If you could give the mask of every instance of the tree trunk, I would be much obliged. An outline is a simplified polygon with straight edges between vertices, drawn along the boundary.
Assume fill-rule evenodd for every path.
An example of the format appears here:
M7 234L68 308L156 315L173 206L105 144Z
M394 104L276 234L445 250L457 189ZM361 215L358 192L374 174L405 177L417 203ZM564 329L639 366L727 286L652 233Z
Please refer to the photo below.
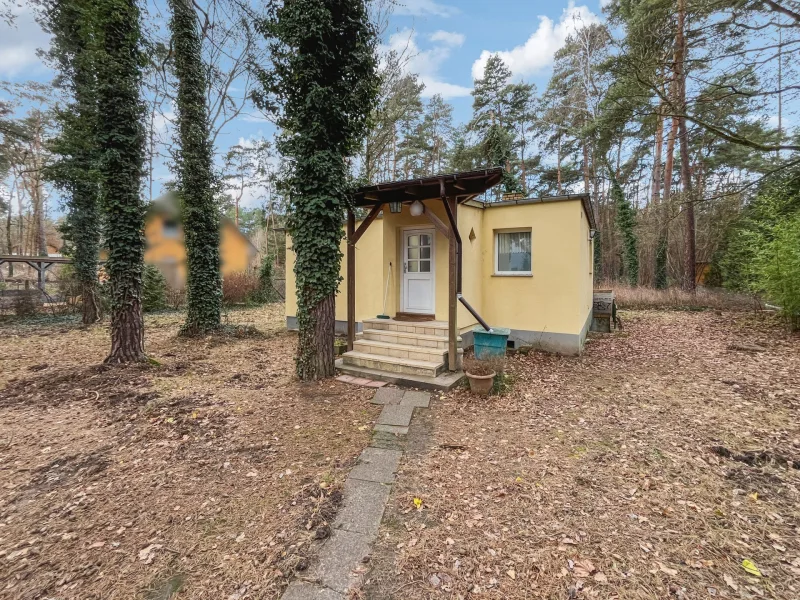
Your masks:
M12 209L11 198L9 197L7 220L6 221L7 250L8 255L13 255L12 230ZM13 278L14 274L13 263L9 261L8 268L8 276Z
M320 301L310 312L313 325L305 331L301 328L298 343L298 375L303 380L313 380L326 378L335 374L334 340L335 336L335 295L331 294Z
M589 159L589 152L588 145L584 139L582 146L583 146L583 166L584 188L585 193L588 194L590 193L590 182Z
M82 323L86 325L95 323L101 319L100 301L96 286L94 281L90 282L83 282L81 285Z
M133 292L122 306L112 313L111 326L111 352L104 362L113 364L118 363L143 362L147 359L144 350L144 327L140 294L139 285L131 282L129 290Z
M662 107L659 107L659 113L657 117L657 125L655 135L654 160L652 179L651 201L653 205L658 205L660 200L661 180L661 165L662 157L664 118L662 112Z
M681 175L685 206L686 232L684 254L685 261L684 268L683 286L685 290L694 292L696 287L696 257L694 203L689 157L689 146L688 131L685 117L680 116L678 121L681 162ZM685 63L687 51L684 32L686 12L685 0L678 0L677 32L676 37L676 59L675 64L679 114L683 115L686 111L686 92Z
M558 195L562 195L562 174L561 165L562 161L561 148L561 136L559 133L558 137L557 148L557 191Z

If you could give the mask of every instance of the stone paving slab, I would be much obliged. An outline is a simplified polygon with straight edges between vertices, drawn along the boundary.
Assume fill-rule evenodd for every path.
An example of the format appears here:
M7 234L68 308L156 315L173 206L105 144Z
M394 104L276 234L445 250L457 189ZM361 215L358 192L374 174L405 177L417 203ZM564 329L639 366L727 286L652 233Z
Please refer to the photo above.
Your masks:
M404 395L405 391L397 388L384 387L377 390L370 403L381 405L399 404Z
M371 554L370 545L375 537L340 529L333 531L331 536L320 551L318 563L309 574L323 585L342 594L346 594L351 586L359 581L358 576L351 571L360 567L366 569L363 560Z
M385 432L378 429L373 429L372 441L370 445L377 448L397 450L404 451L404 436L395 435L395 433Z
M382 432L398 435L407 435L409 427L397 426L392 425L376 424L372 430Z
M343 595L331 589L303 581L295 580L287 588L282 597L282 600L345 600Z
M360 457L359 462L350 473L349 478L358 479L383 483L393 483L398 466L403 453L401 450L393 450L368 447L362 453Z
M391 485L363 480L349 479L344 484L344 502L334 522L334 528L358 533L367 534L374 538L377 534L384 510L390 494Z
M406 391L400 402L400 406L407 406L423 408L428 408L430 404L430 393L417 391Z
M377 420L377 424L382 425L388 425L404 427L408 427L410 424L414 408L413 406L391 405L385 405Z

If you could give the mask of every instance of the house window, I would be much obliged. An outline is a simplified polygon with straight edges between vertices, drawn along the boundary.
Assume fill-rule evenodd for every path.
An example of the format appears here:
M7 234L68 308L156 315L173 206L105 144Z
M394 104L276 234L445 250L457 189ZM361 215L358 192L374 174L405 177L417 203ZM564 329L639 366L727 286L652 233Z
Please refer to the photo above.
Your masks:
M168 238L174 239L179 237L179 226L177 221L171 220L165 220L163 223L163 228L162 233L163 237Z
M531 229L525 230L508 230L495 232L495 275L531 275Z

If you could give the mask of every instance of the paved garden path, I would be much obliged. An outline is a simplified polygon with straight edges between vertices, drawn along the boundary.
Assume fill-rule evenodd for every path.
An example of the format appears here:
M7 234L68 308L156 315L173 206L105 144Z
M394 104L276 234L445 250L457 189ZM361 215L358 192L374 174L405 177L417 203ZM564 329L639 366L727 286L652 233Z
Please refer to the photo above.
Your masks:
M351 587L359 583L361 576L367 569L365 561L370 555L372 542L376 539L383 514L403 451L397 436L407 434L415 408L428 408L431 394L384 387L377 390L371 402L385 406L375 424L372 444L364 450L345 483L343 504L333 525L333 532L321 549L317 563L305 578L292 581L281 600L343 600Z

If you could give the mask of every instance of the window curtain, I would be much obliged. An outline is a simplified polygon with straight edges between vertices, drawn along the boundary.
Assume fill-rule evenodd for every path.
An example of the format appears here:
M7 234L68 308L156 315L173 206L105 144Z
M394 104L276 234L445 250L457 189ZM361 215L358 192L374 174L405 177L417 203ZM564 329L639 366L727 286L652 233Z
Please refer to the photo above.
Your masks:
M531 272L531 232L511 232L509 233L498 233L497 240L498 249L497 272Z

